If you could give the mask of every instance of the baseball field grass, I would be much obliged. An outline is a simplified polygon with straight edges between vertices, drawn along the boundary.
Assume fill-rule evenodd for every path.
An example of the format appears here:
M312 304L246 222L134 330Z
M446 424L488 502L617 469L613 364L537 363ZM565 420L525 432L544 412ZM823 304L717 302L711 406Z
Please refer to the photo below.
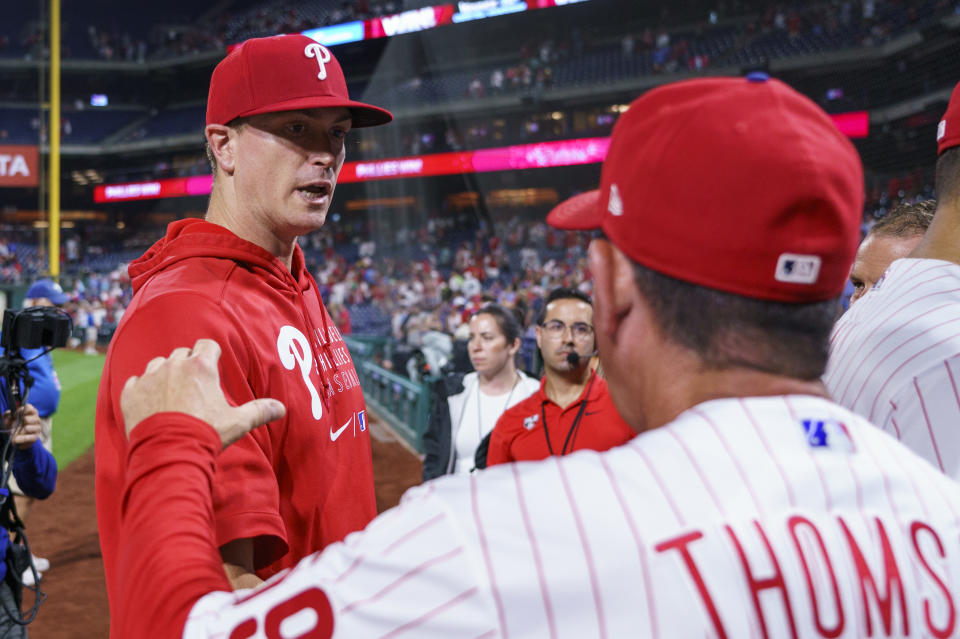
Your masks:
M54 363L62 388L59 410L54 416L53 451L59 468L64 469L67 465L86 451L94 443L94 420L98 386L104 365L105 355L87 355L80 351L58 349L53 352Z

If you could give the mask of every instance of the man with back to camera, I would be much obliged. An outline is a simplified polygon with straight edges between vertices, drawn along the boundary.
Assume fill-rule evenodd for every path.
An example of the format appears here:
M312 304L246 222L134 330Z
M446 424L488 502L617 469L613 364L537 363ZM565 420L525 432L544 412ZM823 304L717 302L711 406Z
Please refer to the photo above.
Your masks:
M281 625L311 637L555 637L950 636L956 632L960 596L960 488L922 459L863 419L828 400L821 379L838 302L857 245L862 204L862 171L857 152L818 106L780 82L755 73L747 78L710 78L674 83L651 90L620 115L603 168L600 190L567 202L549 215L554 226L602 229L608 239L593 240L588 257L594 285L594 325L614 404L639 435L622 447L493 468L464 478L444 478L409 490L402 503L343 544L334 544L252 594L229 593L207 530L212 506L206 490L218 450L254 424L274 419L284 408L269 398L229 410L217 391L217 345L206 340L151 363L143 377L128 380L122 401L131 440L123 529L125 594L117 621L129 637L278 636ZM142 575L175 559L191 573L167 566L156 581Z
M248 40L218 64L210 81L205 133L215 178L205 220L174 221L163 238L129 267L135 295L113 338L100 388L96 422L96 469L98 520L109 598L114 609L121 584L118 579L119 528L127 449L119 400L125 379L174 346L206 337L222 343L221 373L229 401L240 404L261 394L282 398L288 409L287 418L245 438L218 460L215 493L215 539L233 586L249 587L364 525L375 515L371 457L364 402L354 366L341 337L323 305L296 239L323 226L345 156L345 138L352 127L383 125L393 118L387 111L349 99L343 72L329 49L300 34Z
M606 383L590 366L591 357L597 351L593 322L594 311L589 296L575 289L557 288L548 294L536 327L537 344L544 364L544 374L537 392L503 413L491 433L487 459L487 466L517 461L538 460L554 455L565 455L582 449L603 451L631 440L636 433L622 419L611 401Z
M840 318L832 334L829 365L823 381L837 402L872 421L954 479L960 479L960 317L960 177L960 83L952 93L947 109L938 127L938 157L935 174L937 198L935 215L922 239L907 257L894 261L870 292Z
M850 281L854 288L850 303L854 303L869 291L880 278L893 261L908 256L920 241L932 221L936 205L935 200L925 200L914 203L906 203L898 205L877 221L870 229L858 248L850 274Z

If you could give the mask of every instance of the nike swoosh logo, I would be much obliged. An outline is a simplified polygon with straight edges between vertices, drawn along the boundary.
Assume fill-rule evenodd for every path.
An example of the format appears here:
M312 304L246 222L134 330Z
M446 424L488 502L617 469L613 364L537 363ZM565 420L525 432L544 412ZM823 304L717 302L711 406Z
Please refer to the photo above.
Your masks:
M353 415L343 426L341 426L338 430L334 431L331 426L330 434L330 438L332 442L337 440L344 430L350 426L353 420Z
M585 416L590 416L598 414L601 411L595 411L591 412L585 412Z

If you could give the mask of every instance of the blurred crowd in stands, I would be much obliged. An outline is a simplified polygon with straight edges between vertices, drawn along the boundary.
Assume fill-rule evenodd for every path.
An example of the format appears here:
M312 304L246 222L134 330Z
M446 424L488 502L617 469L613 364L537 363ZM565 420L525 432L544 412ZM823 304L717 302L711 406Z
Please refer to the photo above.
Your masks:
M397 246L415 246L420 259L390 255L392 246L382 250L361 244L361 255L352 263L329 247L313 271L341 333L392 336L395 347L379 362L387 368L405 370L406 362L415 353L422 353L430 371L453 360L456 341L464 345L467 335L466 320L484 304L491 301L519 310L532 340L534 319L547 292L559 286L587 289L586 248L591 236L548 228L542 220L528 221L517 216L505 221L493 235L483 223L471 233L464 233L454 217L432 220L418 228L402 229L397 238ZM530 358L534 353L527 345L520 358ZM416 370L406 371L415 378Z
M83 346L88 354L93 354L106 345L130 300L133 292L125 263L121 264L109 271L99 272L85 269L62 278L64 292L71 298L62 308L71 316L74 326L73 346ZM1 283L18 283L27 286L41 277L39 266L41 261L38 257L29 258L26 269L17 257L17 244L0 238L0 258L3 262L0 278Z
M726 22L717 17L732 10L720 7L694 24L676 24L667 10L660 22L639 27L623 25L618 36L598 35L594 26L569 27L547 36L529 37L509 55L466 57L460 65L405 70L405 77L370 77L363 98L395 109L517 93L534 97L552 88L607 83L654 74L722 67L763 66L772 59L883 43L894 36L960 10L959 0L923 0L909 4L896 0L834 0L823 4L779 3ZM121 31L90 25L81 34L82 49L97 58L132 61L218 49L246 37L299 29L311 21L334 22L398 10L396 3L369 3L358 0L340 3L271 3L229 15L222 12L188 27L165 26L150 43ZM539 114L516 116L509 122L480 118L451 127L448 121L386 131L360 134L354 159L371 159L563 138L572 135L608 135L615 115L599 113L577 118L568 113L552 123ZM132 141L198 133L203 123L203 102L166 108L134 107L136 99L117 91L108 110L85 108L88 97L67 96L61 128L65 144ZM31 143L47 140L45 126L33 108L0 109L0 142ZM828 89L820 104L837 109L861 109L889 96L883 93L884 82L873 82L868 88ZM35 31L4 34L0 24L0 56L18 55L17 41L28 49L44 39ZM18 95L16 86L0 87L0 100L31 102L35 96ZM930 76L927 91L938 87L935 71L901 69L906 77ZM170 174L195 174L206 169L201 157L190 170L171 166Z
M668 7L662 10L660 23L624 35L616 45L625 57L648 57L652 72L669 72L737 61L757 47L767 50L772 42L798 43L803 40L821 47L879 45L904 27L957 7L955 0L924 0L908 3L897 0L835 0L813 4L790 2L769 4L759 14L750 5L739 8L743 19L733 27L714 28L728 14L737 15L737 2L721 2L695 25L677 25ZM316 0L306 2L272 1L243 10L229 10L202 15L198 21L168 19L143 34L117 27L89 24L84 28L69 24L62 53L66 57L136 62L222 50L226 45L254 37L293 32L402 12L405 6L398 0L344 0L335 3ZM474 90L496 91L551 83L550 60L572 54L580 55L607 42L595 42L591 32L577 28L555 42L545 40L522 49L519 63L475 78ZM46 24L30 20L18 33L0 32L0 55L38 59L48 54L44 48Z
M87 24L85 34L79 26L68 21L62 51L63 58L96 59L110 61L144 62L150 59L162 59L224 49L226 45L253 37L303 31L307 29L400 12L403 8L400 0L343 0L337 3L316 1L310 2L267 2L246 10L217 12L203 15L199 21L168 16L162 23L141 34L134 29L102 24ZM39 19L28 21L18 33L0 32L0 56L13 56L28 59L42 59L49 55L46 45L46 23ZM110 25L116 25L116 16L110 16Z

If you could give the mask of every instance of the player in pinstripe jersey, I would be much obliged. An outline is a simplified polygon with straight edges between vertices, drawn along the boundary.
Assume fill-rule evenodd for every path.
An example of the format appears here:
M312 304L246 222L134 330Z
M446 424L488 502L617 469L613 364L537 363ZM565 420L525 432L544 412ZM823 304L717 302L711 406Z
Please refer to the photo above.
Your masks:
M954 479L960 479L960 90L960 88L959 83L953 92L945 114L938 127L938 159L936 169L937 206L932 222L923 239L908 257L894 261L877 284L839 320L831 337L831 352L824 382L835 400L887 431Z
M858 248L850 274L850 281L853 286L853 292L850 301L851 306L872 288L893 261L908 256L921 240L932 220L936 205L935 200L925 200L920 202L900 204L892 209L872 226Z
M588 257L594 278L596 334L616 408L641 435L607 452L583 451L534 463L505 464L467 477L444 477L408 492L400 506L250 593L229 593L211 536L209 488L216 452L256 423L275 419L282 408L270 401L229 408L218 388L216 343L202 340L148 366L144 377L128 380L123 397L124 422L131 429L123 530L125 599L113 619L123 637L247 638L314 637L453 639L514 638L951 636L956 633L960 583L960 487L863 419L829 401L821 381L833 313L857 245L863 176L856 152L818 107L781 83L755 74L748 79L718 78L688 81L654 89L632 104L615 127L599 190L577 197L552 212L548 221L563 228L601 227L609 239L594 240Z

